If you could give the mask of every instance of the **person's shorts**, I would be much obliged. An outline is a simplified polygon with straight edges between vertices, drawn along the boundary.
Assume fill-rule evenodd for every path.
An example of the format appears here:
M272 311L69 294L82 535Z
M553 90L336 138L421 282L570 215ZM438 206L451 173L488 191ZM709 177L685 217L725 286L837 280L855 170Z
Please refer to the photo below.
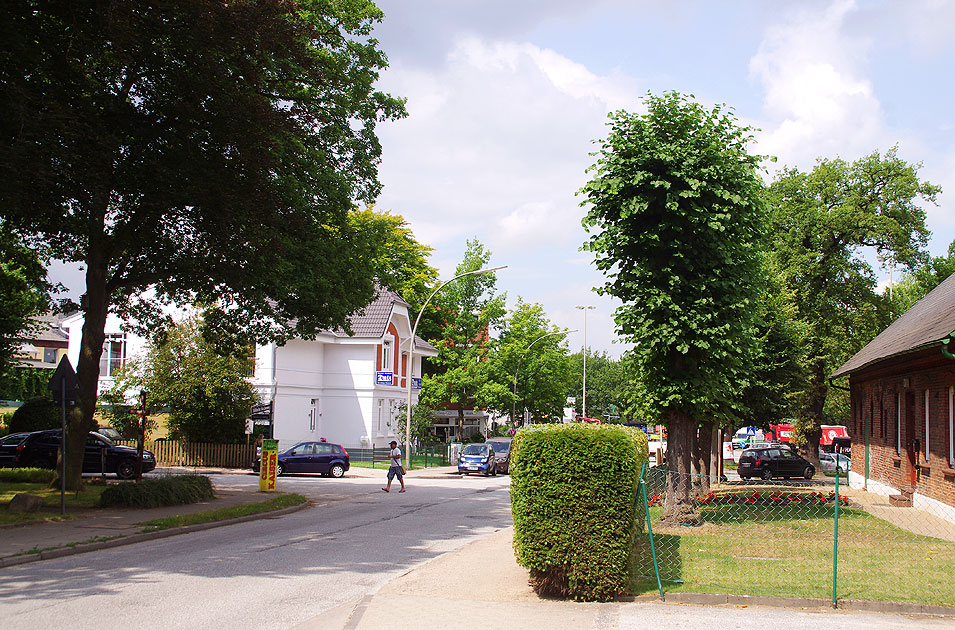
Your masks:
M402 481L403 477L400 467L394 466L390 466L387 476L388 479L391 480L397 477L399 481Z

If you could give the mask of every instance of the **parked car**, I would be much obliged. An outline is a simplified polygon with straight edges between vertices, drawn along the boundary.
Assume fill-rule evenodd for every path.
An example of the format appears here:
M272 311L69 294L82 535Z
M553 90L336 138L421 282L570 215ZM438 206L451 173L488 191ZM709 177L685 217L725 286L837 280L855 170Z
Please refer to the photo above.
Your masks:
M11 467L15 465L16 449L29 433L24 432L20 433L16 433L5 436L0 440L0 468L5 467Z
M775 477L788 479L792 477L803 477L810 480L815 474L815 467L808 461L787 448L775 446L771 447L745 449L739 458L738 473L742 479L759 477L765 480L769 480Z
M508 437L495 437L487 440L486 442L493 450L495 454L496 466L495 471L506 474L509 472L509 461L512 438Z
M458 466L458 474L481 473L488 476L497 474L497 469L495 452L492 446L486 443L481 444L469 444L464 447L459 457Z
M112 427L105 427L101 426L93 430L113 442L122 441L123 438L119 431Z
M350 459L348 453L341 445L325 442L301 442L283 452L278 453L278 457L276 474L281 475L285 473L318 473L335 478L341 478L350 467ZM260 456L253 461L252 468L254 472L260 472Z
M114 444L107 437L95 432L90 432L87 437L82 469L82 473L115 474L121 479L131 479L135 477L138 457L137 450L133 448ZM19 467L31 467L53 469L56 465L62 430L57 429L29 433L16 448L15 465ZM142 472L147 473L156 467L155 456L149 451L143 450Z
M840 474L847 474L851 467L851 459L840 453L819 452L820 468L823 472L835 472L837 464Z

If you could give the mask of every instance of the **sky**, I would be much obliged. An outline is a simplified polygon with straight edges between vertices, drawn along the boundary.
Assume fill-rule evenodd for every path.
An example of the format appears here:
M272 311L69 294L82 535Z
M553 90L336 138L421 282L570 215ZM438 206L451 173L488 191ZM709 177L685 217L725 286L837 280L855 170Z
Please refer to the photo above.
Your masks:
M384 151L379 173L384 189L375 207L404 217L419 241L434 248L431 262L447 280L463 258L468 240L476 238L493 253L491 265L508 265L496 275L511 308L518 300L541 304L553 325L578 331L567 336L572 352L586 344L594 351L619 356L628 346L617 342L612 316L619 303L593 292L606 281L581 247L588 237L580 223L585 212L576 193L585 184L598 142L606 136L607 113L622 110L643 113L642 96L673 90L694 95L703 105L724 104L733 108L741 123L759 129L753 153L776 156L772 169L788 167L810 170L818 158L853 160L897 145L900 158L922 165L920 177L944 188L936 206L926 205L931 255L943 255L955 237L955 50L955 0L860 1L836 0L762 0L657 2L634 0L377 0L386 16L373 32L391 63L380 79L380 89L407 98L408 117L377 126ZM54 280L68 280L62 269L52 268ZM884 284L889 272L878 270Z
M811 170L817 158L853 160L897 145L900 158L921 164L920 177L944 188L936 206L926 205L931 255L943 255L955 237L955 66L955 0L869 1L817 1L655 2L632 0L377 0L386 17L374 32L391 65L380 78L380 89L407 98L407 118L378 125L383 155L379 173L384 189L375 207L404 217L419 241L434 248L431 261L444 280L452 277L470 239L477 238L493 253L491 264L509 266L497 274L497 289L507 293L509 308L518 300L541 304L554 326L579 330L567 337L572 352L584 346L584 304L597 307L586 311L586 342L592 351L618 356L627 348L614 334L613 314L620 302L593 292L606 281L581 247L588 237L580 223L586 211L576 193L586 183L597 145L607 134L607 114L616 111L643 112L642 97L672 90L694 95L703 105L724 104L733 108L741 123L759 129L752 152L777 157L767 177L782 166Z

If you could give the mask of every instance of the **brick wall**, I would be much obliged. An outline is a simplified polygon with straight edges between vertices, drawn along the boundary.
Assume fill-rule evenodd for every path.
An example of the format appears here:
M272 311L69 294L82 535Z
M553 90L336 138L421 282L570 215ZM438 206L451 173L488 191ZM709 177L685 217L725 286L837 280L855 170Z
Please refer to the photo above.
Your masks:
M955 362L945 359L937 347L882 362L850 376L851 406L850 434L853 440L852 470L861 475L865 475L865 446L867 429L869 444L869 478L885 483L900 490L909 489L955 507L955 466L950 458L951 430L950 414L955 414ZM912 453L913 440L919 440L919 453ZM916 469L912 466L913 455L920 468ZM926 437L926 409L928 413L928 429ZM924 447L928 441L928 458Z

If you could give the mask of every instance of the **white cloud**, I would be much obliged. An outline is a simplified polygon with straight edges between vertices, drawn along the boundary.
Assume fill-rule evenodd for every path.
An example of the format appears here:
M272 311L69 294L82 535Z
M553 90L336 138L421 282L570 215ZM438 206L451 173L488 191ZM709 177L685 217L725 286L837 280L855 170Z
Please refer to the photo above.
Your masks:
M779 157L781 164L809 167L817 156L833 157L837 154L852 158L886 146L883 111L870 80L861 73L870 43L867 39L847 36L844 27L846 20L857 9L856 2L838 0L822 11L807 8L790 11L782 23L769 28L757 54L750 61L750 73L764 87L764 131L759 137L759 151Z

